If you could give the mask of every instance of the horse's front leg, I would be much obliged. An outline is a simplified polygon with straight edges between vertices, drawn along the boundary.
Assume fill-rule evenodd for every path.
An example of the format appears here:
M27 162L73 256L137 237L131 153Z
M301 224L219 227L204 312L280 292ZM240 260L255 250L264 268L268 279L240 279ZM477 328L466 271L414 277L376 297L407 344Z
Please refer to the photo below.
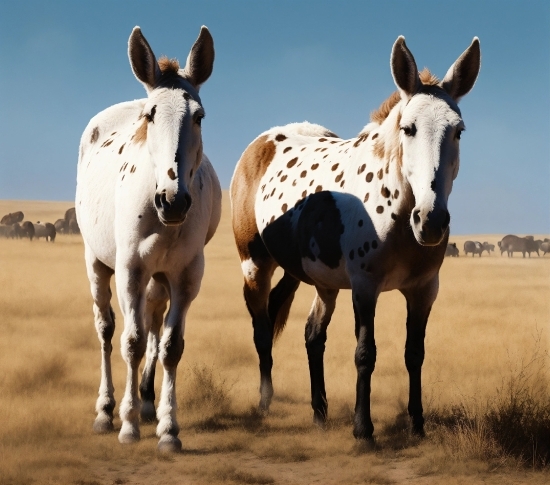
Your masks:
M307 322L305 330L305 337L309 366L311 386L311 403L314 413L314 423L320 426L324 426L327 418L328 405L326 397L324 374L324 361L325 344L327 336L326 330L330 321L335 308L336 298L338 294L338 290L333 290L321 288L317 288L317 294L313 303Z
M401 290L407 301L407 320L406 325L407 333L405 349L405 361L409 376L409 395L408 412L412 422L412 431L414 435L424 436L424 422L422 402L421 379L421 373L425 352L424 342L427 322L433 303L437 296L439 285L439 278L437 276L423 287L409 290Z
M371 418L370 407L371 377L375 367L376 357L376 347L374 333L374 322L377 294L370 287L366 288L362 285L353 286L352 293L355 321L355 333L357 341L355 356L355 363L357 371L356 400L353 434L358 439L372 440L374 428Z
M140 392L142 401L141 412L141 419L145 422L153 422L156 418L156 413L154 404L155 398L154 384L155 378L155 370L158 357L159 337L160 328L162 324L164 313L167 307L167 302L169 295L163 284L151 279L147 287L146 305L145 314L145 321L147 336L147 342L146 359L142 375L140 387Z
M122 443L132 443L140 439L139 418L141 402L138 393L138 382L139 366L146 349L146 334L144 320L146 287L149 277L140 266L117 264L115 275L119 302L124 318L124 330L121 337L121 354L127 365L127 377L124 396L121 402L119 412L122 424L118 439Z
M170 290L170 307L165 320L163 333L159 348L159 359L164 368L164 372L160 399L157 411L158 423L156 433L159 438L158 449L162 452L181 452L182 444L178 437L179 431L179 426L177 422L176 381L177 368L184 350L184 340L185 318L191 303L198 294L204 270L204 257L201 252L184 271L175 279L169 278Z
M110 302L111 298L110 279L114 271L97 259L87 245L85 251L85 256L87 271L94 303L93 304L94 320L96 329L101 346L101 378L96 406L97 416L92 427L96 433L105 433L113 431L113 412L115 407L114 390L111 368L112 337L115 329L115 317Z

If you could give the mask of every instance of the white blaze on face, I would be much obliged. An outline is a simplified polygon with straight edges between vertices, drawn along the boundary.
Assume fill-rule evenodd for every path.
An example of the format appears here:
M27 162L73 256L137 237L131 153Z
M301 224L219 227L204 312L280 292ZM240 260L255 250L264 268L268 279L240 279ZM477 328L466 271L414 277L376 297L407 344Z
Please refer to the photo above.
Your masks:
M427 94L419 94L412 97L404 109L400 123L401 131L401 142L403 146L403 173L410 183L416 202L416 207L425 216L437 206L446 208L448 196L452 187L452 180L456 175L455 167L458 162L458 140L456 136L457 130L462 130L462 122L457 105L450 97L443 94L437 97ZM446 179L450 177L450 184Z

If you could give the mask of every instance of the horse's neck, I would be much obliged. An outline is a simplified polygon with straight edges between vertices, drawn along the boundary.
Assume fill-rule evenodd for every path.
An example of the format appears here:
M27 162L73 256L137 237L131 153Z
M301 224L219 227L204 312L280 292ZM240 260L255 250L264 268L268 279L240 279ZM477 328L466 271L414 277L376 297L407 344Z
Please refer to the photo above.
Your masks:
M364 128L373 139L371 155L374 159L374 166L376 170L375 179L380 191L389 190L391 204L389 214L393 213L400 217L405 216L409 217L414 205L414 199L410 185L402 170L402 148L400 142L400 105L396 105L381 125L373 123ZM381 179L378 171L382 169Z

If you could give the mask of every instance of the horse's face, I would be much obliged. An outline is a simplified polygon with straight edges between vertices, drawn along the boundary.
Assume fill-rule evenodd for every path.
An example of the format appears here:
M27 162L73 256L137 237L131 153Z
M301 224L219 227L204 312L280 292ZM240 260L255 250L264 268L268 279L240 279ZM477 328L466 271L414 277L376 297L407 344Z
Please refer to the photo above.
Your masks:
M142 114L147 121L147 147L155 172L156 189L154 197L154 203L160 221L166 225L182 224L192 203L189 188L202 159L202 145L201 122L205 114L196 90L188 83L182 80L181 84L188 84L187 89L179 88L158 88L151 92Z
M457 104L443 91L440 96L429 94L415 94L404 108L400 122L400 139L402 147L402 170L411 187L415 202L410 221L415 237L421 245L435 245L440 243L449 227L450 217L447 207L448 198L452 188L453 181L458 174L459 162L459 140L464 127Z
M189 189L202 159L202 145L201 122L205 114L198 92L200 87L208 78L212 72L214 57L213 40L207 29L203 27L189 54L185 68L180 70L177 61L162 59L159 66L149 45L137 26L131 34L129 41L129 52L130 62L135 75L144 85L148 93L148 98L143 109L142 116L144 125L141 136L146 138L146 144L154 169L156 186L153 203L157 211L159 219L164 225L177 225L183 222L192 203Z
M421 82L414 58L406 45L403 37L399 37L393 46L391 60L392 74L401 97L401 116L399 121L400 141L402 148L402 174L410 185L415 200L415 204L410 217L410 223L417 242L423 245L438 245L443 239L448 230L450 219L447 203L454 179L457 175L459 166L459 142L464 126L457 104L461 97L468 93L475 83L480 67L480 55L479 40L475 37L469 47L450 68L444 78L439 84L425 85Z

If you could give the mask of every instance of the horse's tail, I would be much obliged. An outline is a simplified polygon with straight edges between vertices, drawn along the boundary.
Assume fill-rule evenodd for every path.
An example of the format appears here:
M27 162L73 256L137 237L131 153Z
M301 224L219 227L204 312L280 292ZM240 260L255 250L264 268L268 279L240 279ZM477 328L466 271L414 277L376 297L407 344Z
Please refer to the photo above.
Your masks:
M300 283L300 281L288 273L286 271L283 276L274 288L270 291L268 306L268 314L273 326L273 339L276 340L283 330L287 321L291 305L293 301L295 293Z

